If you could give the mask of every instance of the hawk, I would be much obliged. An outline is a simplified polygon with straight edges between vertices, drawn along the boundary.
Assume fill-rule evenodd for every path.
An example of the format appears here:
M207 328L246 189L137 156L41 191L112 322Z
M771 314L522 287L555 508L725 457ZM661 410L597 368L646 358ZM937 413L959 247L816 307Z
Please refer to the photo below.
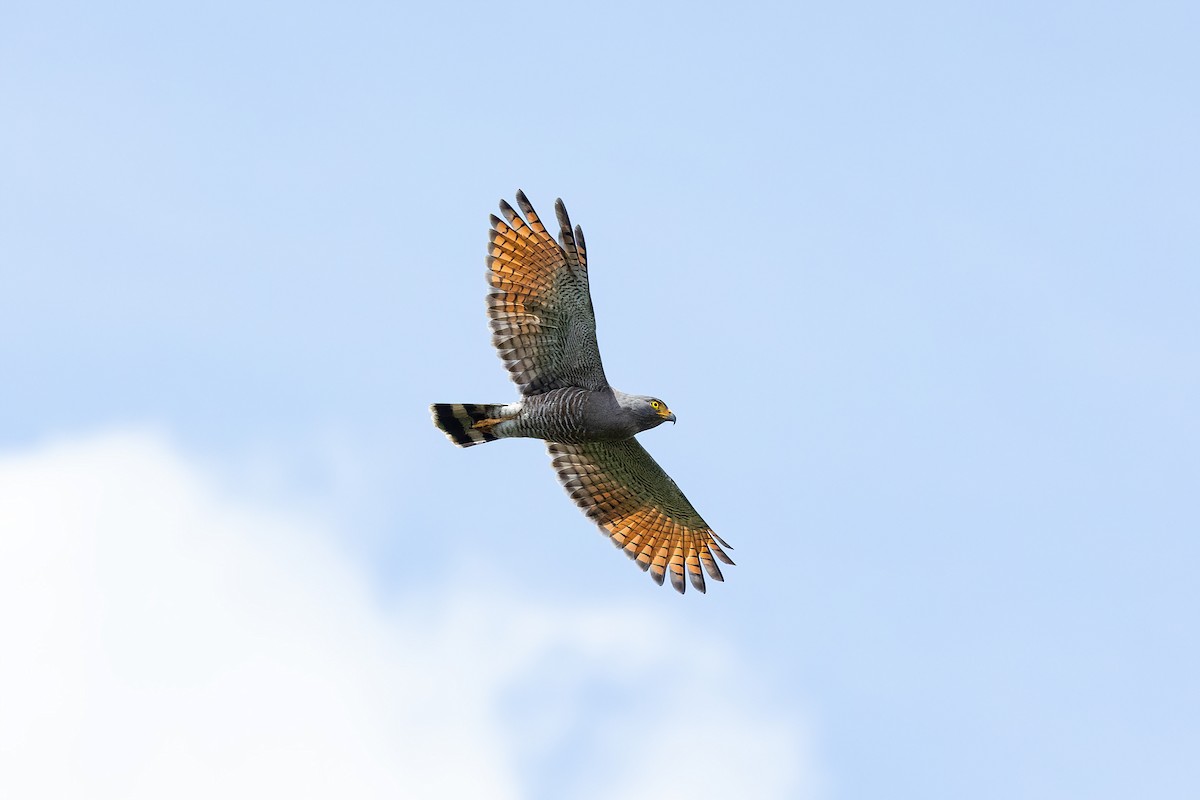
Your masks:
M673 481L633 437L677 417L660 398L625 393L608 385L597 344L595 317L589 289L586 248L582 228L572 226L561 198L554 205L560 229L556 243L521 190L515 196L524 218L503 199L499 204L505 220L492 215L488 240L487 275L490 286L487 302L492 341L522 396L517 402L506 404L432 404L433 421L456 446L469 447L503 438L522 437L545 439L557 476L574 502L631 558L661 586L667 575L677 592L686 592L685 573L695 590L705 592L704 572L717 581L724 581L716 561L734 564L721 547L733 549L712 531Z

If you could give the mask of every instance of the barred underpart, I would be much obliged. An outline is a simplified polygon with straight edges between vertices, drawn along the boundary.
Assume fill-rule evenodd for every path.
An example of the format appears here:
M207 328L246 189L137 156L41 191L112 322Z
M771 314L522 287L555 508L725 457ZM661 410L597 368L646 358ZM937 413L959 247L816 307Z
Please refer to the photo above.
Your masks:
M586 437L585 422L585 409L590 391L572 387L527 397L522 403L521 413L510 423L506 425L505 435L520 436L567 442L584 441Z

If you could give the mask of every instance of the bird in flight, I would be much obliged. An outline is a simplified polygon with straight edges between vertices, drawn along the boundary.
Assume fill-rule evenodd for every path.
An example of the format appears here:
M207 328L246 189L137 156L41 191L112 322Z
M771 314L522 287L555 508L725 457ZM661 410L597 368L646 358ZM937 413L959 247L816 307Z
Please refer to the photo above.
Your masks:
M724 581L717 561L734 564L721 547L733 549L712 531L673 481L634 438L636 434L677 418L660 398L623 393L607 384L597 344L595 318L589 288L586 248L582 228L572 226L561 198L555 206L559 229L557 242L544 226L523 192L515 193L520 214L502 199L499 205L505 220L492 216L488 240L488 311L493 343L522 396L510 404L432 404L433 421L456 446L468 447L504 438L521 437L545 439L558 478L576 504L631 558L661 586L667 576L678 593L686 592L685 573L695 590L705 592L704 572L717 581Z

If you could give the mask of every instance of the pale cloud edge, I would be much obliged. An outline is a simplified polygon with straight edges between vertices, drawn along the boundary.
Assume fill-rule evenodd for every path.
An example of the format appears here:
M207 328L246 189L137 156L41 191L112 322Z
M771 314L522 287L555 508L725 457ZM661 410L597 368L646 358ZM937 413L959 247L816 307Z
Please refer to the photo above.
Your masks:
M122 430L51 442L0 455L0 629L6 655L0 668L0 795L25 798L296 797L526 798L565 731L591 726L577 769L554 794L585 798L815 797L820 783L806 723L771 706L755 688L764 679L717 638L682 629L652 608L541 602L471 580L418 590L382 603L366 571L341 549L334 524L271 501L231 495L211 466L200 466L159 431ZM640 692L653 685L655 702L600 709L589 696L599 685Z

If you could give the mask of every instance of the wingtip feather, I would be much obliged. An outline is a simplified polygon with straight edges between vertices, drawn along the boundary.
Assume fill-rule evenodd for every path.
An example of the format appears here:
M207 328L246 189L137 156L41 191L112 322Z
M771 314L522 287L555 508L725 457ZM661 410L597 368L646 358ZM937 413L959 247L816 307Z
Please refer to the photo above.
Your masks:
M522 211L527 214L536 214L531 203L523 191L519 190L515 193L515 198Z
M561 229L569 233L572 227L570 221L565 205L561 198L557 198L555 202L555 210L557 219Z
M520 222L520 218L518 214L506 200L501 199L499 205L501 212L511 225L519 228L523 223Z

